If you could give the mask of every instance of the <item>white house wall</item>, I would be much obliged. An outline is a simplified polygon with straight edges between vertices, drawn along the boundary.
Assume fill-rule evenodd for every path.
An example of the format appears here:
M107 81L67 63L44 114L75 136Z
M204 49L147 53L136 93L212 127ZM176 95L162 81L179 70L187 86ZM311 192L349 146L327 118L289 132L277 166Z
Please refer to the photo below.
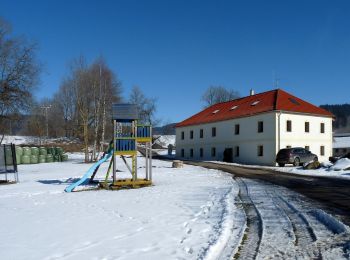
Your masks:
M281 113L280 120L280 127L281 135L280 148L286 148L287 146L296 147L302 147L309 146L309 150L313 153L317 155L320 161L327 161L332 154L332 118L300 114L286 113ZM287 120L291 120L292 124L292 131L290 132L287 131ZM309 133L305 132L305 122L309 122ZM324 133L321 133L321 123L324 123L325 125ZM323 156L320 154L321 150L320 146L324 146L324 154ZM279 113L276 113L276 121L278 122ZM278 149L278 139L277 141L277 151ZM278 130L278 123L277 128Z
M320 161L326 161L332 154L332 119L328 117L314 116L310 115L280 112L273 111L267 113L241 118L199 125L180 127L176 127L176 154L179 159L208 160L213 160L222 161L225 148L233 148L233 162L248 164L271 165L275 165L275 157L279 149L289 146L294 147L302 147L309 146L310 151L316 154ZM264 129L262 133L258 133L258 122L263 121ZM291 120L292 124L292 131L287 133L287 120ZM258 146L263 145L263 156L258 156ZM235 135L235 125L240 124L240 131L239 135ZM305 133L305 122L309 122L310 129L309 133ZM321 123L325 123L325 133L321 133L320 128ZM212 147L216 147L216 155L211 157L211 151ZM235 156L235 146L239 146L239 157ZM216 127L216 136L212 138L212 127ZM320 154L320 146L324 146L324 156ZM200 129L204 129L204 136L200 139ZM201 147L204 153L202 158L199 156ZM193 139L190 139L190 131L193 130ZM181 132L184 132L185 138L181 140ZM181 150L184 149L184 157L181 157ZM190 149L193 149L193 157L190 156Z
M276 117L274 112L273 112L241 118L205 124L199 125L180 127L176 127L176 149L177 157L181 159L181 149L184 149L185 153L184 159L207 160L214 160L223 161L223 153L226 148L233 148L233 161L238 163L255 164L262 164L269 165L274 164L276 145L276 130L275 126ZM263 120L264 128L262 133L258 133L258 122ZM263 156L258 156L258 145L263 145ZM235 135L235 125L240 124L240 131L239 135ZM211 153L211 147L216 147L216 156L212 158ZM235 157L235 146L239 146L239 157ZM203 148L204 152L203 158L198 157L200 148ZM216 127L216 137L212 137L212 127ZM203 138L200 138L200 129L204 129L204 134ZM190 130L194 131L193 139L190 139ZM181 132L183 131L185 135L184 140L181 140ZM193 157L190 157L190 149L194 149Z

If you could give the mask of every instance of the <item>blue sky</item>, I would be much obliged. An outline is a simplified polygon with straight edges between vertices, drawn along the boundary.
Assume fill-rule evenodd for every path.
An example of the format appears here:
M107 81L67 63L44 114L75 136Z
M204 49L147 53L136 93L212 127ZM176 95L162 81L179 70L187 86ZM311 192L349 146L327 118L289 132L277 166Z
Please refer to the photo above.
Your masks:
M261 92L273 89L273 71L279 80L279 87L299 97L317 105L323 104L350 103L350 1L297 1L179 1L57 1L59 0L33 1L0 0L0 15L12 24L14 33L36 41L40 47L38 55L45 67L37 94L39 98L51 96L57 89L62 79L68 72L67 66L72 59L84 54L90 62L102 54L123 84L123 95L127 97L132 86L137 85L150 97L156 97L158 106L157 117L162 119L164 123L180 121L202 109L203 104L199 99L209 85L219 85L239 91L242 96L248 95L250 87L257 92Z

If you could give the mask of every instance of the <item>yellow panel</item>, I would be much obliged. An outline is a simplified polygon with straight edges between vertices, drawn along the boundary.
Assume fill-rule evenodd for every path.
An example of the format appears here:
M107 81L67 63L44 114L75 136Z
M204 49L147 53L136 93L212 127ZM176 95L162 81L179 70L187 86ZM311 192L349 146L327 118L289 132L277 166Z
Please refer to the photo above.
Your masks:
M148 137L143 137L141 138L137 138L137 140L136 138L137 142L143 143L147 142L151 142L152 140L152 138Z
M115 155L136 155L137 153L137 151L115 151Z

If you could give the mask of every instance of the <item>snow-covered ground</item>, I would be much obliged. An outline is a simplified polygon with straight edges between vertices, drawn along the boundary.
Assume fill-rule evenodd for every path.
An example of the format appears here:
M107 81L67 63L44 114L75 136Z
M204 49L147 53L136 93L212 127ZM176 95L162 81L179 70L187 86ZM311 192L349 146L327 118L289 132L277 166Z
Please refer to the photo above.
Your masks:
M253 254L259 259L319 258L338 259L346 259L350 253L350 245L345 243L350 240L349 228L334 217L319 209L316 204L285 188L240 178L236 181L230 175L220 171L185 165L184 168L171 168L171 162L153 160L153 186L147 188L115 191L98 190L67 193L63 191L65 187L82 176L91 164L82 164L83 154L70 154L68 162L30 165L19 165L21 183L0 186L0 234L0 245L1 259L229 259L235 254L243 260ZM118 165L119 177L130 177L124 164L119 160ZM107 162L100 167L98 178L103 178L108 166ZM139 157L139 167L140 175L144 174L143 158ZM255 234L252 222L257 229ZM254 211L249 213L247 207Z
M153 173L154 186L140 189L115 191L102 190L65 193L64 188L70 183L83 175L91 165L81 163L83 156L71 154L69 162L28 165L19 165L20 183L0 186L0 221L4 224L0 226L0 243L1 259L147 259L197 259L216 255L214 248L224 249L231 235L241 228L235 221L237 210L234 202L238 189L230 175L218 171L188 166L180 169L172 168L170 162L154 161ZM124 164L120 161L118 165L121 176L130 177ZM108 167L107 163L101 166L99 178L102 178ZM142 157L138 166L142 167Z

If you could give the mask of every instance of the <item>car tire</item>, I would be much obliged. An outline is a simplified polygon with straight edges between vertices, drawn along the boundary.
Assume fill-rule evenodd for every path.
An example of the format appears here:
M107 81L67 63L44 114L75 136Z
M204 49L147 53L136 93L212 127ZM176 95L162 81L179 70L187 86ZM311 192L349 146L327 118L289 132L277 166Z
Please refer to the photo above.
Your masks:
M298 157L294 159L293 165L295 166L299 166L300 164L300 159Z
M283 163L278 163L279 167L284 167L286 165Z

